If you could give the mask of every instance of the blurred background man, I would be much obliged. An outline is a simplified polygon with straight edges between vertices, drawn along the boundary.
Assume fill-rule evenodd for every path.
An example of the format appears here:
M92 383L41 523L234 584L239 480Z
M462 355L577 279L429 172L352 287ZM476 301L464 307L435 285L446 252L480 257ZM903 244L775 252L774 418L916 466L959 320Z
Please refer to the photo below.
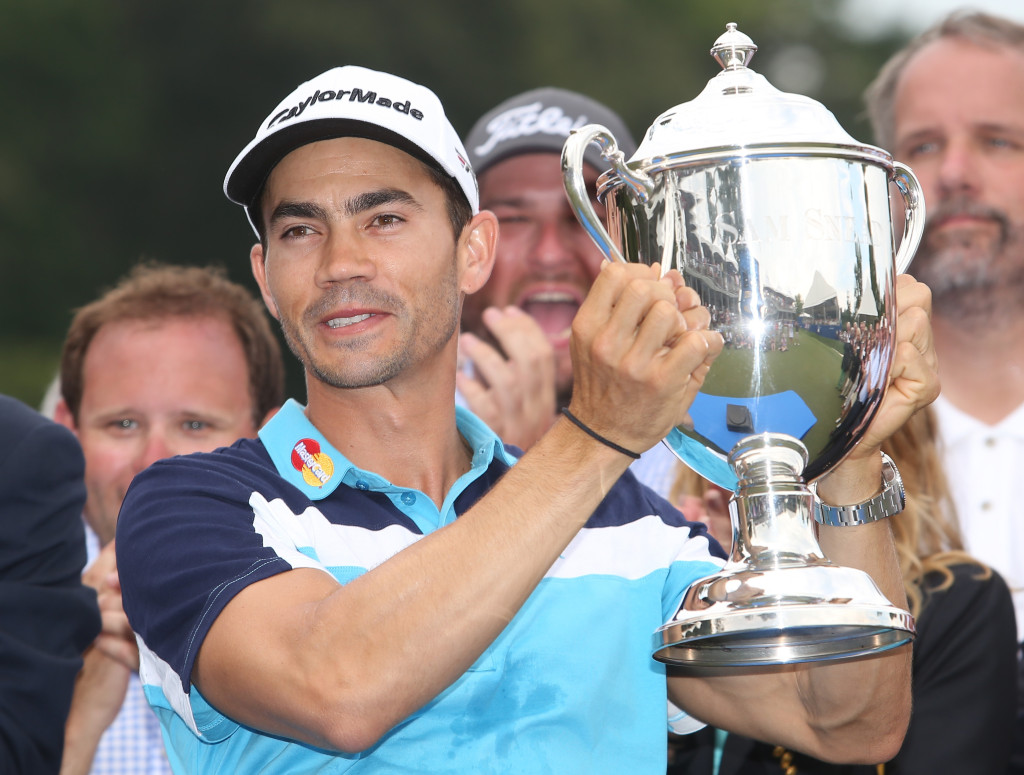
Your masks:
M464 361L457 381L461 399L507 441L526 449L550 427L559 408L568 404L572 389L572 365L569 351L570 325L605 258L578 221L567 200L560 163L562 148L571 130L597 123L609 129L627 159L636 152L636 144L625 121L607 106L581 93L545 86L510 97L478 118L466 138L466 148L480 184L480 207L495 212L500 225L494 268L484 288L464 301L460 355ZM648 450L631 468L636 476L660 493L668 492L676 459L664 444ZM610 167L596 144L589 146L584 157L584 176L597 214L603 217L604 207L595 199L598 175Z
M501 227L496 265L483 291L467 300L463 314L464 329L507 347L506 318L484 315L486 308L495 307L500 311L512 306L526 312L537 324L555 354L557 402L566 405L572 386L572 368L568 346L570 324L599 270L604 257L580 225L566 198L560 163L562 147L571 130L593 123L605 125L614 134L627 158L634 153L637 147L625 122L609 108L581 94L558 88L539 88L509 98L478 119L467 136L467 150L478 177L481 193L481 207L496 212ZM594 144L586 153L585 178L590 189L595 192L598 175L609 167Z
M955 13L915 39L889 61L865 94L877 141L914 170L923 187L927 208L926 232L910 270L931 287L933 295L933 329L943 391L935 404L946 465L967 550L1002 574L1013 591L1018 643L1024 639L1024 524L1017 511L1017 487L1024 464L1024 25L986 13ZM1024 679L1018 699L1018 729L1011 772L1024 772Z
M992 15L955 14L914 41L890 60L866 94L878 142L913 169L923 186L927 208L926 231L910 271L933 289L933 324L943 392L935 404L951 482L967 547L973 554L999 571L1014 590L1019 635L1024 634L1024 523L1016 512L1018 482L1024 463L1024 26Z
M284 369L280 349L261 304L245 288L230 281L217 269L146 264L137 267L117 286L76 313L64 344L60 375L61 398L55 409L56 419L75 433L84 451L87 497L84 510L91 562L83 577L99 594L104 628L85 658L85 665L79 676L68 721L62 773L129 773L139 775L170 772L157 720L145 700L138 677L138 649L122 609L114 555L115 526L123 496L134 475L158 459L230 445L240 437L251 437L284 400Z

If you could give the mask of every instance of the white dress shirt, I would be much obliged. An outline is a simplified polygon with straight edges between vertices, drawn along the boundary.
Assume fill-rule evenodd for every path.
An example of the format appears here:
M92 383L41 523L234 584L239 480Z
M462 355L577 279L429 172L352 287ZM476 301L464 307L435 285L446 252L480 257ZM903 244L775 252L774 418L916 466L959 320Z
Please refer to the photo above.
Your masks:
M933 405L939 421L941 449L965 544L970 553L999 572L1009 585L1013 594L1019 641L1024 639L1024 499L1018 500L1024 480L1024 403L996 425L988 425L961 411L940 395Z

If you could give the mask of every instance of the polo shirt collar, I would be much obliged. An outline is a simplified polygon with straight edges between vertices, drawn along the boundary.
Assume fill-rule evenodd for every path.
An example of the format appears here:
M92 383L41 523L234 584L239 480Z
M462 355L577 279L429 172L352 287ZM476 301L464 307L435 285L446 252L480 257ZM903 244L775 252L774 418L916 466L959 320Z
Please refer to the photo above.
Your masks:
M335 448L307 418L304 406L290 398L270 421L259 430L259 436L280 476L301 491L312 500L320 500L327 497L347 478L355 477L368 482L375 489L382 489L391 485L384 478L372 472L359 469L348 458ZM497 459L511 466L516 459L507 452L501 442L491 429L470 411L456 406L456 425L472 450L472 471L474 478L487 469L493 460Z

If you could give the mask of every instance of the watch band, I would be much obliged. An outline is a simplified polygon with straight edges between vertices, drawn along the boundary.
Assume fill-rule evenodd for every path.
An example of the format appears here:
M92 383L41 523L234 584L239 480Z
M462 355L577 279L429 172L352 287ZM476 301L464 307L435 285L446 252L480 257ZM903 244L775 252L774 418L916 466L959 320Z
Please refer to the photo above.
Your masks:
M882 489L879 494L858 504L839 506L834 506L821 502L815 490L815 501L814 518L818 523L831 526L854 526L866 524L890 517L901 512L905 505L905 493L902 479L896 466L888 455L882 452Z

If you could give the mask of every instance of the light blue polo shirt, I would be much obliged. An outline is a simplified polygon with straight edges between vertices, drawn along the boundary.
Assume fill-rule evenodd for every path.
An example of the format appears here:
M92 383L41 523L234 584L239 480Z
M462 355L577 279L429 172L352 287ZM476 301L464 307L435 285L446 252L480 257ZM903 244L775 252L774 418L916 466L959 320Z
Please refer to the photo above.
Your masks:
M720 548L713 557L702 527L686 522L673 507L626 473L554 564L510 624L467 672L428 704L394 727L371 749L357 753L332 752L264 734L241 725L212 708L189 681L196 654L213 620L236 593L251 583L295 567L319 568L345 584L467 511L516 460L481 421L463 408L457 411L458 428L474 450L472 468L455 483L439 509L422 492L396 486L376 474L354 467L306 418L302 407L291 400L253 440L243 440L222 451L163 460L137 476L125 500L118 528L119 565L126 611L140 641L146 695L160 718L173 767L180 773L451 773L665 773L666 689L664 667L651 658L652 633L674 612L688 585L722 566Z

